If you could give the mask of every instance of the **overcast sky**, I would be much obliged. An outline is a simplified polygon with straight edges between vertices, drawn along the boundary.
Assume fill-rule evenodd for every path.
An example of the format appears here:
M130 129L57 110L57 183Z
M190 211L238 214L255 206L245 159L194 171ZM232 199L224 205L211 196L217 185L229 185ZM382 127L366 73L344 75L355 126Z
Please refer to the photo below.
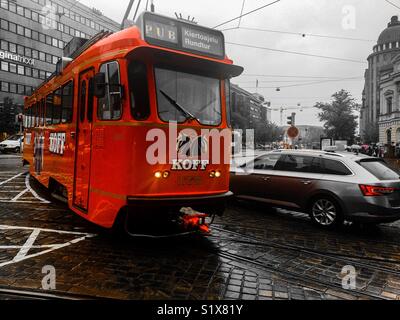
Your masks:
M264 95L267 101L271 101L273 108L294 107L299 103L306 108L312 106L318 101L329 101L332 94L342 88L348 90L360 102L364 82L362 78L367 65L366 60L377 40L379 35L387 25L391 16L399 14L400 10L383 0L282 0L275 4L243 18L241 22L241 28L253 28L360 39L372 41L362 41L326 38L256 31L244 29L225 31L226 41L230 42L290 51L355 60L356 62L342 61L248 48L227 44L227 53L234 62L245 67L245 74L233 81L252 92L256 91L256 79L260 80L258 92ZM211 27L240 15L243 0L154 0L157 13L173 16L175 12L193 16L200 25ZM80 0L86 5L100 9L106 15L120 23L130 0ZM320 125L316 109L306 109L297 112L297 124L305 124ZM311 85L283 88L287 86L321 81L321 79L304 77L353 78L358 79L325 82ZM244 12L251 11L274 0L246 0ZM280 112L273 111L273 121L280 125ZM220 28L238 27L238 21L235 21ZM146 0L142 0L139 12L145 9ZM284 112L284 121L291 114L292 110ZM270 77L250 76L248 74L266 75ZM391 1L400 7L400 0ZM296 76L300 78L288 78L283 76ZM276 87L281 87L281 92L276 91ZM351 19L354 11L355 20Z

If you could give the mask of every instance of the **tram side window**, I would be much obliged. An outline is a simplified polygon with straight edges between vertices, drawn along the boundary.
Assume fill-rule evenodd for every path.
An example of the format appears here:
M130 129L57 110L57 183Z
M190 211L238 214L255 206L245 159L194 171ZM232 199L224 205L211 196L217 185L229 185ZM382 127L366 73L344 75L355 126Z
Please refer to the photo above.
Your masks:
M46 125L50 125L52 124L53 112L53 106L54 96L52 93L48 95L46 99Z
M43 98L40 103L40 122L39 126L44 126L45 114L45 101Z
M61 120L61 108L62 110L61 101L61 89L57 89L54 93L53 98L53 124L60 124Z
M231 120L232 113L231 106L231 97L230 82L227 78L224 82L225 82L225 92L226 102L226 106L227 122L229 127L233 126L232 125Z
M70 123L72 122L73 108L73 82L71 81L62 88L62 113L61 115L62 123Z
M38 111L37 113L38 109L38 105L36 102L35 105L33 107L33 127L37 127L37 119Z
M146 120L150 115L150 110L149 95L147 73L146 65L143 62L131 61L128 68L129 85L129 89L131 101L131 109L132 115L135 120Z
M101 120L116 120L120 119L122 114L121 93L120 77L119 66L117 62L112 62L101 65L100 72L106 74L106 93L104 97L98 100L98 118Z
M89 82L88 95L88 99L87 114L87 118L89 122L92 122L93 120L93 110L94 104L93 106L94 100L94 82L93 78L90 78Z
M33 106L30 106L29 111L29 128L32 128L33 126Z

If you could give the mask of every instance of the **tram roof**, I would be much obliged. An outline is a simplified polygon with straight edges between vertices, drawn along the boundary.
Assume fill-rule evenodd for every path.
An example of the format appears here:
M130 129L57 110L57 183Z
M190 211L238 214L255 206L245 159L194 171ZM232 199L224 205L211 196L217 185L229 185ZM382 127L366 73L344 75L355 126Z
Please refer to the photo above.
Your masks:
M68 64L63 71L46 81L37 89L33 93L30 97L26 97L26 103L32 103L41 98L51 90L55 90L71 78L71 74L76 74L83 71L95 63L103 63L110 60L127 58L136 55L151 55L157 59L165 60L177 64L179 60L185 65L198 65L200 69L208 66L220 75L228 78L238 76L243 72L243 68L235 65L225 54L223 58L212 57L196 53L179 50L172 48L148 43L143 37L141 27L136 25L114 33L110 34L95 43L85 50L77 57Z

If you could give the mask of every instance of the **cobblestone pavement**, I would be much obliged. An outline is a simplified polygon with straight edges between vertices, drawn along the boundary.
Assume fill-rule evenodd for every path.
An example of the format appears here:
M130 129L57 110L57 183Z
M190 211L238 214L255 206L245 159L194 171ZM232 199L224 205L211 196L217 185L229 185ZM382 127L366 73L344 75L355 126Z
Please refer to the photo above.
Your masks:
M264 300L277 299L400 299L400 227L398 223L376 227L367 227L348 225L333 231L323 231L313 226L305 215L247 203L231 204L224 217L215 219L210 236L195 236L161 241L118 238L88 223L69 211L67 207L49 198L45 190L34 181L20 165L20 157L0 155L0 298L13 299L30 292L53 294L74 298L99 297L117 299L224 299ZM346 266L353 266L357 273L356 290L345 290L342 286L342 269ZM56 271L56 290L46 291L42 289L43 271L45 266L53 266Z

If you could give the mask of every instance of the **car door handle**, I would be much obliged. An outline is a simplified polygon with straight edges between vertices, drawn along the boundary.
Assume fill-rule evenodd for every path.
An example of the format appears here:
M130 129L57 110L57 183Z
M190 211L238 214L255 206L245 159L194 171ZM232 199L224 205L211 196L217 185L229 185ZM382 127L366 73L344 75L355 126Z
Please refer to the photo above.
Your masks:
M271 179L271 177L263 177L263 180L266 181L270 181Z
M300 181L305 185L309 185L313 182L312 181L306 180L302 180L304 181Z
M76 134L76 132L70 132L70 134L71 138L75 138Z

